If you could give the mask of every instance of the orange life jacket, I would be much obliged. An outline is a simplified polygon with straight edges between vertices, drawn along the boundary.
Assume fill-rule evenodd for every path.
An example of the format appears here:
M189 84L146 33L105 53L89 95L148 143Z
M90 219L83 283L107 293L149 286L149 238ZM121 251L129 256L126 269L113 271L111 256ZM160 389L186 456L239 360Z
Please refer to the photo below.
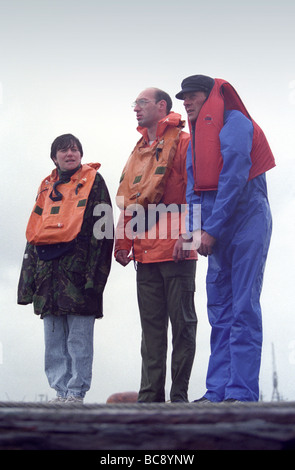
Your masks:
M194 188L195 192L213 190L217 190L219 178L223 163L220 147L219 135L224 123L224 112L230 110L238 110L244 114L252 123L254 128L251 155L252 164L249 175L249 180L269 170L275 166L275 160L266 138L262 130L250 116L241 99L233 87L227 81L220 79L215 79L215 83L208 98L203 105L197 119L194 131L194 152L192 152L193 159L194 179L195 183ZM189 123L191 134L192 132L191 123Z
M33 210L29 219L26 231L26 238L29 243L35 245L41 245L54 244L64 242L69 242L75 239L81 229L85 210L89 194L93 185L96 174L100 164L98 163L83 164L80 169L73 175L68 183L63 183L59 186L59 190L63 198L59 201L53 201L50 196L54 183L58 181L58 173L56 169L46 178L41 183Z
M164 192L166 182L170 172L177 149L180 136L185 123L177 113L172 112L158 123L158 134L159 136L153 145L147 146L144 136L138 141L125 166L120 180L120 184L117 193L116 201L119 208L124 209L134 204L140 204L146 209L149 204L155 204L159 203Z

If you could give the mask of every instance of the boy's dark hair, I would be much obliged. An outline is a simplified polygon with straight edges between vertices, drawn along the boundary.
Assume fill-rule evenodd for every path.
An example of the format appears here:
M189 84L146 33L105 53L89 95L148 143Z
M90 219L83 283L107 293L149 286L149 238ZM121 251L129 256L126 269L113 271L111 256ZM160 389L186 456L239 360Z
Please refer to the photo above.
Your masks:
M51 150L50 155L51 159L55 158L56 156L57 151L62 149L66 149L72 146L73 145L77 145L78 149L81 154L82 157L83 155L83 151L82 146L78 138L71 134L63 134L55 139L52 144L51 146Z

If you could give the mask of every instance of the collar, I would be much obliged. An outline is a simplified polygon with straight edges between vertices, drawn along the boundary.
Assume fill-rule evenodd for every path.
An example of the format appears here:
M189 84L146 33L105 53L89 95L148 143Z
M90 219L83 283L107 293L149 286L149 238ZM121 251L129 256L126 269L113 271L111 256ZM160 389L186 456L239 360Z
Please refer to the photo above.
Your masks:
M166 116L161 120L158 123L156 134L156 140L158 140L162 137L165 132L165 131L168 126L172 127L176 127L180 125L182 121L181 120L181 115L172 111ZM142 134L145 141L148 144L149 140L147 128L139 126L138 125L137 130L137 131Z

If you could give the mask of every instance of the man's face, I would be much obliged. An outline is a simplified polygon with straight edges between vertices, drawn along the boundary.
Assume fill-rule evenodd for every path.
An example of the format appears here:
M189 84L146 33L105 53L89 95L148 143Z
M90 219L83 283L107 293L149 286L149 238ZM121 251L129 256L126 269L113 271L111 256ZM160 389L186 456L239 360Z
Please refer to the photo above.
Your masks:
M201 91L197 91L195 92L188 92L183 94L184 101L183 102L185 108L190 122L194 122L196 121L202 107L207 97L205 93Z
M59 168L62 171L68 171L73 170L78 167L81 162L82 157L80 152L76 144L72 143L68 148L63 149L59 149L56 154L56 157L53 159L55 163Z
M148 128L158 122L162 118L162 114L159 112L162 107L161 102L156 103L155 96L155 91L147 89L139 94L135 102L134 112L136 112L136 116L138 123L141 127L145 127Z

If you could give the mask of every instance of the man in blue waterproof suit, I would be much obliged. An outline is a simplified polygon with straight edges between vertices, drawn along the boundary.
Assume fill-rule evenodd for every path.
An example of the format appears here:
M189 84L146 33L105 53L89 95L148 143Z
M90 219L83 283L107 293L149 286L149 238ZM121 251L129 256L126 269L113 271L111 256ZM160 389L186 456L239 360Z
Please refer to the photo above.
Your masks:
M209 256L207 278L208 317L211 327L211 352L206 381L207 393L199 401L219 402L224 401L259 401L259 377L262 343L262 324L260 300L264 270L271 236L272 220L268 201L265 172L275 166L275 161L264 134L261 129L250 116L234 88L227 81L196 74L183 80L181 91L175 96L183 101L188 115L191 139L187 155L187 201L189 212L186 234L177 241L174 250L174 260L181 260L187 248L187 237L197 232L192 215L194 204L201 204L202 220L198 252L204 256Z

